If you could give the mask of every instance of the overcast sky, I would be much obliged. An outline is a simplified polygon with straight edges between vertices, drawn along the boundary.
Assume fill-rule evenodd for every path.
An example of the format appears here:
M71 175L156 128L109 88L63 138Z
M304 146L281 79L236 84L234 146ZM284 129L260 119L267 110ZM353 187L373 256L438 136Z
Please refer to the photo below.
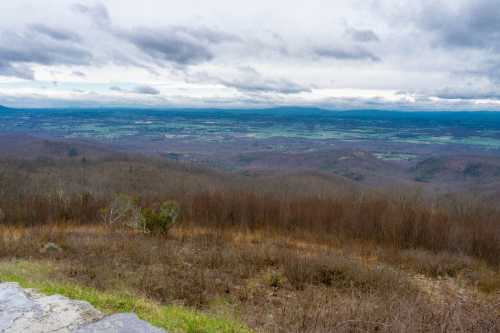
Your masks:
M407 109L500 109L500 0L494 0L350 0L209 0L107 0L99 1L43 0L0 1L0 105L41 107L52 106L154 106L225 107L316 106L338 109L365 108Z

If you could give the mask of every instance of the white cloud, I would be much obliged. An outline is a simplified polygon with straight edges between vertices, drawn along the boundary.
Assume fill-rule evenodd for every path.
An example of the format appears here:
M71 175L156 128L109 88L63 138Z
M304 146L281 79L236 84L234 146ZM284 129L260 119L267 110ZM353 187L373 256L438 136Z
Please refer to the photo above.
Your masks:
M23 105L73 105L78 103L104 105L198 105L202 106L317 105L335 108L379 107L432 108L468 107L497 108L500 94L500 61L495 57L499 48L496 15L499 9L486 0L435 1L361 0L347 1L257 0L250 3L226 0L199 1L195 0L176 1L142 0L139 6L136 1L117 0L69 2L65 0L19 0L8 2L3 0L0 9L0 104Z

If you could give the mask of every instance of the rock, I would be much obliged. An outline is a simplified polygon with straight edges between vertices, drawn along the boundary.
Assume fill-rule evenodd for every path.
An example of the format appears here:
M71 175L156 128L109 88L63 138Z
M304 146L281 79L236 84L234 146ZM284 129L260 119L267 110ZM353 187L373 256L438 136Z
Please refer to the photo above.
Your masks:
M17 283L0 283L0 332L5 333L47 333L51 332L66 333L167 333L163 330L152 326L131 313L117 314L106 317L86 302L73 300L59 295L46 296L21 288Z
M59 253L63 252L62 248L56 244L52 242L48 242L40 249L40 253L45 254L52 254Z
M38 333L52 332L65 333L69 333L81 326L104 317L89 304L85 302L71 300L59 295L47 296L40 295L28 292L15 283L0 283L0 332L17 333L25 332Z
M2 223L5 219L5 215L4 211L0 208L0 223Z
M141 320L134 313L124 313L112 315L94 323L89 324L76 330L75 333L165 333L165 331L161 329L152 326L146 322Z
M12 326L17 319L28 313L33 317L41 315L42 311L41 307L28 297L26 293L16 284L10 283L2 283L0 286L0 332L3 332Z

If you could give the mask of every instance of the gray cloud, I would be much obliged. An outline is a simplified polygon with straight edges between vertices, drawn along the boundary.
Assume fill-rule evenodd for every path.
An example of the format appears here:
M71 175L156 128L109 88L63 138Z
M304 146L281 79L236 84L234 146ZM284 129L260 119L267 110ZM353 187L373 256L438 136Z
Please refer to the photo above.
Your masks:
M172 31L158 31L146 29L139 29L126 34L121 34L129 41L142 51L156 60L171 62L183 65L193 64L211 60L213 56L210 50L195 39Z
M72 9L78 12L89 16L92 21L98 26L102 28L105 28L111 25L111 19L107 8L103 3L98 3L94 6L90 6L82 3L78 3L73 5L72 4Z
M42 89L39 83L24 81L11 87L4 83L6 91L20 96L28 90L48 99L53 88L61 97L79 85L96 84L112 78L123 87L110 87L106 94L95 98L132 101L159 103L164 95L183 103L204 99L218 103L275 103L316 101L330 95L330 90L350 90L349 94L367 96L379 91L381 96L389 96L396 90L409 90L417 93L399 98L410 104L474 105L474 99L493 100L492 107L500 108L497 103L500 84L500 7L497 0L423 0L415 2L394 0L325 2L321 0L311 0L310 11L296 12L283 0L269 1L257 0L250 5L224 1L209 4L192 0L177 3L174 8L167 2L149 0L144 2L145 11L137 16L137 6L131 0L80 0L68 10L68 2L44 0L15 0L0 11L0 75L28 79L40 78L60 81L57 89L49 84ZM155 90L166 82L180 83L166 93L156 97ZM261 15L263 9L281 13L270 21ZM264 75L252 70L239 70L244 65L261 69ZM148 82L153 90L136 87L141 82ZM356 100L342 99L347 104L357 104ZM374 102L387 103L392 99L383 98ZM124 72L118 79L109 73ZM226 14L234 10L235 16L228 19ZM209 74L204 78L196 75L203 71ZM194 89L182 88L187 81ZM329 59L336 65L324 66ZM88 66L93 66L85 81ZM44 13L48 3L52 9ZM354 22L354 27L344 22ZM86 98L94 98L91 93Z
M231 87L241 91L251 92L270 93L293 94L312 91L308 88L293 82L283 79L277 79L247 80L235 79L237 80L229 81L223 80L219 82L227 87Z
M157 89L151 86L147 85L139 85L135 87L129 90L130 89L124 89L118 86L113 86L109 87L109 90L117 92L128 93L134 94L155 95L159 95L160 91Z
M20 65L14 66L11 64L7 62L0 60L0 76L16 77L29 80L33 80L34 78L34 72L28 67L24 65Z
M99 3L94 6L90 6L83 4L76 4L71 7L76 11L86 15L105 33L109 33L113 37L131 44L150 57L157 64L161 64L167 62L179 65L190 65L212 60L214 56L209 46L226 42L238 42L242 40L237 36L232 34L203 27L172 26L164 28L154 28L138 27L134 29L128 30L119 27L113 26L109 12L104 4ZM125 62L129 63L133 65L139 64L131 59L126 59ZM150 67L147 65L142 65L142 67ZM124 60L124 56L120 58Z
M159 95L160 93L161 92L157 89L153 87L146 85L140 85L142 86L138 86L133 89L132 92L139 94L154 95Z
M357 29L351 28L347 30L347 33L354 41L359 42L379 42L380 40L378 36L374 31L367 29Z
M225 42L240 42L242 41L240 37L236 35L229 33L221 31L214 30L210 28L206 27L196 27L198 28L179 26L170 27L170 31L183 34L199 41L207 42L213 44L217 44Z
M335 47L331 46L332 47L326 47L314 48L313 53L317 56L323 58L331 58L339 60L369 60L375 62L382 61L379 57L369 51L365 49L360 47L344 48Z
M303 92L311 92L310 88L282 78L276 79L263 77L258 71L251 67L240 67L235 79L202 77L201 79L212 81L214 81L227 87L233 88L242 92L261 93L297 94Z
M485 69L483 69L483 75L484 75L488 76L491 81L497 84L500 84L500 59L496 59L496 62L492 64L488 65L487 65Z
M117 86L113 86L109 87L109 90L118 92L122 92L123 90L123 89Z
M454 99L463 100L477 100L481 99L496 100L500 100L500 91L472 91L453 89L444 89L436 94L436 97L443 99L447 99L456 100Z
M420 23L423 28L436 34L439 42L442 46L447 47L481 48L481 49L498 50L500 46L500 6L497 1L487 0L475 0L466 3L457 7L445 6L439 2L432 2L424 8L420 17Z
M212 60L215 57L210 48L214 45L226 42L239 42L240 40L238 36L208 28L191 28L178 26L174 26L163 29L156 29L138 28L131 31L117 31L116 35L126 40L134 45L143 52L159 62L169 62L181 65L188 65L195 64Z
M52 65L65 64L70 65L89 64L92 55L84 49L73 44L51 41L44 41L41 39L32 39L25 35L15 34L9 34L8 38L0 38L0 59L6 62L15 63L35 63L45 65Z
M59 40L35 38L28 33L24 34L8 33L4 32L0 37L0 54L2 73L7 76L13 76L28 79L33 79L33 71L27 66L31 64L50 65L89 65L92 57L90 53L84 49L70 42Z
M30 30L36 33L45 35L51 38L56 40L67 41L80 41L81 39L79 35L73 32L60 29L53 28L42 24L30 24Z
M74 71L73 70L72 75L82 78L85 78L86 76L86 74L80 71Z
M452 59L457 57L468 58L469 60L450 72L450 74L458 74L467 77L473 76L486 78L494 83L500 83L500 60L498 56L500 49L500 5L498 1L488 0L477 0L446 3L439 1L425 1L419 13L414 19L421 34L429 38L433 49L438 48L442 51L447 52Z

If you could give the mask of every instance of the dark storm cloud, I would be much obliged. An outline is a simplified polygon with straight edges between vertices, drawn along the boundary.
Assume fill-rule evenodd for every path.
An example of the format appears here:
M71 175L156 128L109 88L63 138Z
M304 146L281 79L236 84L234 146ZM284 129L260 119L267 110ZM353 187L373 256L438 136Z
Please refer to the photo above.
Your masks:
M160 93L161 92L157 89L153 87L145 85L135 87L132 91L133 93L151 95L159 95Z
M369 60L375 62L381 61L380 58L369 51L363 48L358 47L348 48L326 47L319 48L314 48L313 53L317 56L323 58L330 58L340 60Z
M81 37L77 34L72 32L54 28L41 24L30 24L30 30L36 33L44 35L56 40L67 41L80 41Z
M380 40L378 36L374 31L367 29L357 29L351 28L347 30L347 33L354 41L359 42L379 42Z

